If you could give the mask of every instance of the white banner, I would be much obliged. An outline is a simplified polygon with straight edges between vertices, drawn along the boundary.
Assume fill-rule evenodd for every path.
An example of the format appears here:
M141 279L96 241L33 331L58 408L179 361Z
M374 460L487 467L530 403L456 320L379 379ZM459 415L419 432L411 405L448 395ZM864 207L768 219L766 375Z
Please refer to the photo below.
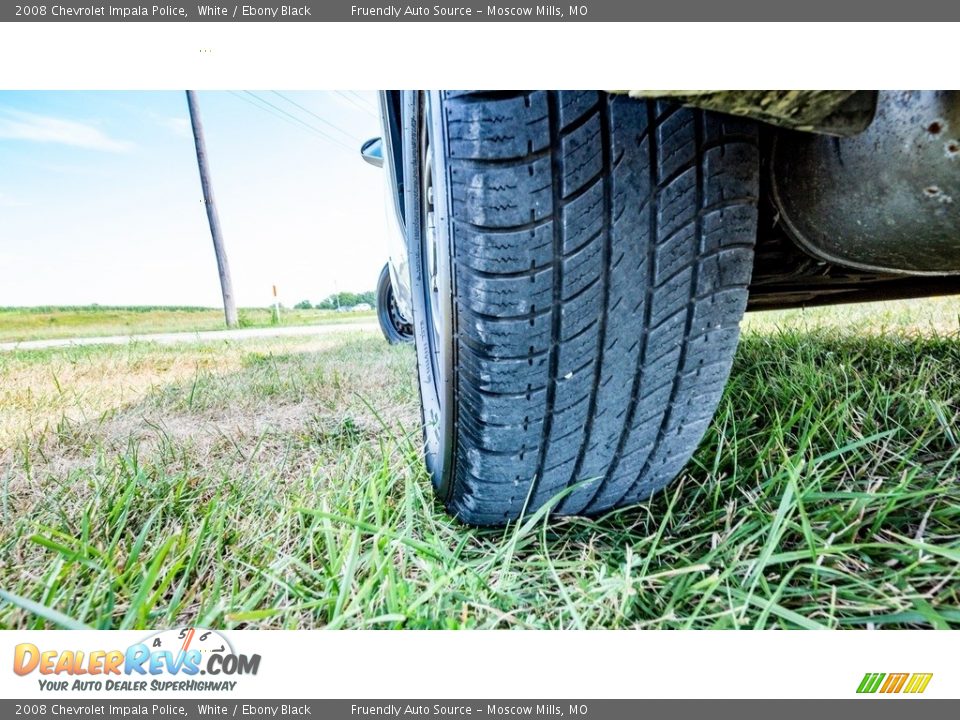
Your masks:
M948 631L830 632L635 631L631 632L385 631L211 631L200 628L184 628L157 633L126 631L9 631L0 633L3 698L18 699L206 697L261 699L272 698L521 698L540 697L600 699L698 698L960 698L956 633Z
M650 89L809 88L934 89L956 86L955 34L950 23L875 23L866 30L842 23L723 23L720 30L717 23L591 23L589 29L577 24L525 23L488 25L481 23L410 23L266 24L257 22L238 24L199 23L176 25L146 22L120 26L108 23L21 23L5 32L0 41L0 89L212 89L243 88L379 90L385 88L643 88ZM496 46L511 51L486 53L481 63L462 48L480 46L494 34Z

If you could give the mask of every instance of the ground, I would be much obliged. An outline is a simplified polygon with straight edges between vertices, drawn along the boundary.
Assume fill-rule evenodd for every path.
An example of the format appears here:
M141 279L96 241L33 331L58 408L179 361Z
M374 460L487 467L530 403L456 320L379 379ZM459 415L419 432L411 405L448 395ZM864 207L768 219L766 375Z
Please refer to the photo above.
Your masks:
M29 308L0 307L0 343L26 340L172 332L188 332L224 329L224 315L221 309L197 307L165 308L161 307L114 307L93 305L81 307L51 307ZM279 324L270 308L239 308L238 313L239 326L244 328L269 327L278 324L286 326L350 322L375 318L372 312L341 312L322 310L280 309Z
M0 354L0 627L157 628L189 623L212 627L329 628L733 628L960 627L960 298L748 316L729 386L709 433L679 479L653 501L598 518L551 520L539 513L503 530L477 530L452 521L433 499L420 457L413 351L388 345L376 333L163 346L146 343Z

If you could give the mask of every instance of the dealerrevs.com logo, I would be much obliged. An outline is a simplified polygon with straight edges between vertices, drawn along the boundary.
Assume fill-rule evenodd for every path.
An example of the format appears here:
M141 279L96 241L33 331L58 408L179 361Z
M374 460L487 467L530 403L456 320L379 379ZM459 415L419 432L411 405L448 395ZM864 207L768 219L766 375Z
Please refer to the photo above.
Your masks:
M888 694L919 694L924 692L933 677L932 673L868 673L864 675L857 689L857 694L871 694L875 693Z
M233 691L237 684L236 676L256 676L262 656L237 653L228 639L218 632L199 628L180 628L155 634L122 650L45 649L31 643L22 643L15 646L13 669L19 677L36 674L40 689L46 691L114 691L118 692L169 691Z

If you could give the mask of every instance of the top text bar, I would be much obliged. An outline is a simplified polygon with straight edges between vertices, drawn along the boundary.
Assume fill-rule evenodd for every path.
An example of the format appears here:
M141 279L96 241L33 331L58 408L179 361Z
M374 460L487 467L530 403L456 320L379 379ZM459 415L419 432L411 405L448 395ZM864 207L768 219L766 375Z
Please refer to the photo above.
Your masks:
M26 0L22 3L0 3L0 22L370 22L439 21L488 22L680 22L684 21L721 22L877 21L902 22L960 21L960 3L923 4L876 0L869 4L868 17L864 17L864 5L847 0L807 0L801 3L775 3L765 0L687 0L683 2L636 2L629 0L580 0L546 3L486 0L415 4L332 0L294 0L290 3L259 0L244 3L224 2L198 3L170 2L159 4L134 2L130 0L62 0L56 2ZM850 32L864 32L853 27Z

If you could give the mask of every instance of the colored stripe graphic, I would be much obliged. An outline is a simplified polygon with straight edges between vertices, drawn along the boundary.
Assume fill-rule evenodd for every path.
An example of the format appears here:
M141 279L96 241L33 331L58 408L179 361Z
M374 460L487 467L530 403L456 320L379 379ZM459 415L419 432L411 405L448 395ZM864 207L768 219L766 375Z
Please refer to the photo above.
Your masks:
M880 690L881 693L899 693L906 682L906 681L910 673L892 673L888 675L886 680Z
M933 675L932 673L914 673L911 678L904 691L906 693L923 693L930 681Z
M885 678L885 673L866 673L857 690L857 693L875 693L879 687L881 682Z
M932 678L933 673L871 673L867 672L863 677L856 691L859 694L871 694L875 693L890 694L905 693L916 694L923 693Z

